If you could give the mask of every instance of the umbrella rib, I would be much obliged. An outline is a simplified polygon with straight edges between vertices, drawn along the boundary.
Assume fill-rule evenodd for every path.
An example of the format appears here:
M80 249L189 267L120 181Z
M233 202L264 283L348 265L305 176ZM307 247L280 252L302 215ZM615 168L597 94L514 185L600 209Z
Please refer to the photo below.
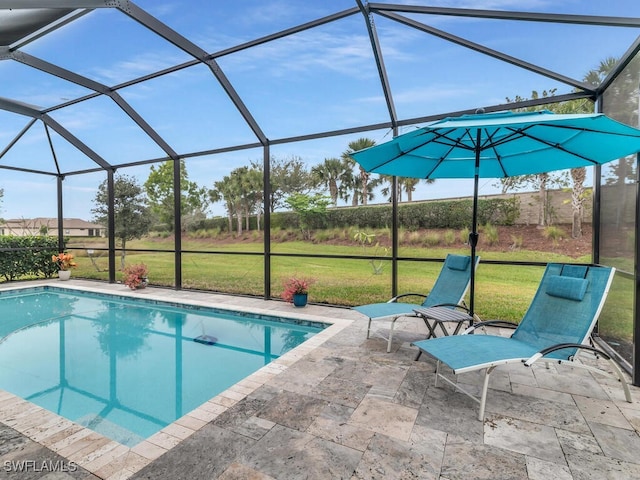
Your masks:
M514 131L510 134L503 138L498 141L493 142L493 139L498 132L497 128L493 133L489 134L485 128L486 136L486 141L480 147L480 151L491 149L494 153L496 159L504 177L508 177L509 176L502 162L502 156L498 152L496 147L504 143L511 142L513 137L518 135L520 133L518 131Z
M448 145L450 147L448 151L439 159L431 170L427 174L424 178L428 180L431 176L443 162L446 157L457 147L466 148L473 151L473 148L468 147L461 142L462 138L468 135L473 144L473 138L470 134L469 129L465 129L465 131L456 139L449 138L447 134L455 130L453 129L445 134L441 134L437 131L432 131L436 136L432 142L435 143L440 143L444 145ZM442 142L438 141L442 138L448 139L448 142Z
M575 157L580 158L594 165L598 164L598 162L572 151L568 150L559 144L550 142L533 135L529 134L526 130L531 127L527 127L524 129L519 129L515 130L511 129L514 133L519 133L523 136L531 139L540 143L561 151ZM586 131L594 133L603 133L598 131L580 128L580 129L556 125L542 124L537 125L543 125L548 127L569 129L579 133Z
M436 137L427 141L423 143L418 144L410 149L403 150L398 147L401 151L396 155L395 155L384 162L378 164L370 169L370 171L376 170L392 162L405 155L409 154L415 150L422 147L427 144L432 143L437 143L436 140L440 137L445 137L446 139L446 134L440 134L434 131L425 130L418 135L419 137L428 133L432 133L436 135ZM454 129L449 130L453 131Z

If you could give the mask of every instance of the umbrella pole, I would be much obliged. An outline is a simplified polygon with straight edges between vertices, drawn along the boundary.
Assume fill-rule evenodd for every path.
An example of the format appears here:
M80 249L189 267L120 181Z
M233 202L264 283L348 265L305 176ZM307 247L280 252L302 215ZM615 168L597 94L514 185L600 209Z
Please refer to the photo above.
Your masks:
M471 248L470 288L470 307L469 307L471 319L470 323L473 324L475 296L475 276L476 254L476 248L479 235L477 229L477 213L478 205L479 183L480 151L481 132L478 128L476 137L475 156L474 187L472 213L472 230L469 235L469 241Z

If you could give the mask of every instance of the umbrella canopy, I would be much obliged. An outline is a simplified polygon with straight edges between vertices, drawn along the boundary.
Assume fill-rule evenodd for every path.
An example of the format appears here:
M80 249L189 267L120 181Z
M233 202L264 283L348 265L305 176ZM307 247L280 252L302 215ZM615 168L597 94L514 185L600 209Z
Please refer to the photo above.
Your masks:
M474 178L472 229L470 235L471 254L474 259L477 242L477 203L479 178L498 178L597 165L605 163L640 151L640 130L618 122L602 114L557 114L547 111L520 113L506 112L466 115L446 118L399 136L388 142L350 154L368 172L395 176L425 179L448 178ZM470 290L470 311L474 311L475 271L472 267Z

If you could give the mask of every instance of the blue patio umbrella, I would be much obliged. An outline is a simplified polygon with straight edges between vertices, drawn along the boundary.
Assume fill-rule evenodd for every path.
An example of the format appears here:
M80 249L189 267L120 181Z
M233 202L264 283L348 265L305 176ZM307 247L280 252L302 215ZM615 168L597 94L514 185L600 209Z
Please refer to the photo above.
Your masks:
M602 114L555 114L549 111L523 113L503 112L486 114L482 113L445 118L399 136L387 142L350 154L368 172L395 176L425 179L450 178L474 178L472 226L469 238L472 258L474 258L478 239L477 224L478 178L498 178L591 166L608 162L640 151L640 130L614 120ZM474 313L475 267L472 261L470 292L470 311Z

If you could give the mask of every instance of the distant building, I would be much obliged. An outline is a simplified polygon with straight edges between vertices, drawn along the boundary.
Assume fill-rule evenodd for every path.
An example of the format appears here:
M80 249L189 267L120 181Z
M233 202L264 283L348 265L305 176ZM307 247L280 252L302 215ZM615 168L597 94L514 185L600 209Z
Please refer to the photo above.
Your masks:
M0 225L0 235L26 236L37 235L41 235L58 236L58 225L57 218L43 218L23 219L11 219ZM63 218L63 235L70 237L103 237L106 233L106 228L102 225L75 218Z

